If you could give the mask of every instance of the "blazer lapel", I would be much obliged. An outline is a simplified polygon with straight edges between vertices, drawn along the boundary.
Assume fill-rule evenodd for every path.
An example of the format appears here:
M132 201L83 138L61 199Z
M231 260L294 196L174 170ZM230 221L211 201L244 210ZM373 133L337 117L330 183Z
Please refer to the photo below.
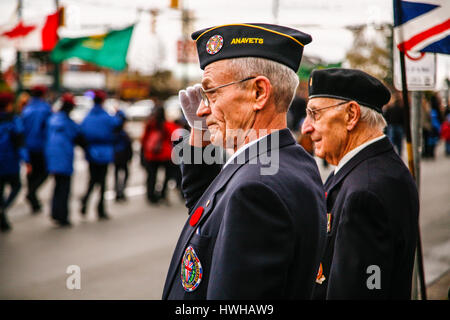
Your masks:
M356 167L362 162L381 153L393 150L392 145L387 137L386 137L368 146L362 150L358 153L345 164L334 176L329 184L329 186L326 190L328 194ZM325 185L327 186L327 182Z
M205 203L209 200L208 210L205 210L197 225L200 225L202 221L206 219L214 207L215 195L224 187L237 171L239 169L245 164L246 164L255 158L272 151L277 150L287 145L296 143L288 129L284 129L266 136L262 139L252 147L246 149L241 156L235 159L235 161L227 165L219 174L210 185L194 207L196 209L203 203ZM188 241L192 235L193 231L192 229ZM239 159L243 159L243 161L239 161ZM257 149L257 152L252 151Z

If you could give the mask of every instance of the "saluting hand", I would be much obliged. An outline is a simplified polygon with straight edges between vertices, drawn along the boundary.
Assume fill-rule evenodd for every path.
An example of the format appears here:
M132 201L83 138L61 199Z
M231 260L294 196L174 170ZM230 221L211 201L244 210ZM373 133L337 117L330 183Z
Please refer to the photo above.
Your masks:
M200 93L201 87L200 83L193 86L189 87L185 90L179 91L179 98L180 102L184 115L190 126L192 128L203 130L207 130L206 117L199 117L196 113L202 99L201 92Z

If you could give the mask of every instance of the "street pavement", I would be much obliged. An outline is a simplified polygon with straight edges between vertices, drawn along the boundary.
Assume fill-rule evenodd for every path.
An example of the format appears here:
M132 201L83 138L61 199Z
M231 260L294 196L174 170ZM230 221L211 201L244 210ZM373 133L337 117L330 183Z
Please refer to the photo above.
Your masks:
M113 171L111 166L108 176L107 209L112 219L106 221L97 221L95 212L97 193L90 199L87 217L83 218L79 213L80 205L79 200L86 188L88 168L81 150L76 149L75 174L72 181L71 210L70 218L73 224L72 228L57 228L50 220L50 203L54 181L50 177L38 192L44 204L43 213L32 216L25 200L25 187L21 192L9 214L13 230L6 234L0 234L0 299L160 299L170 259L179 234L187 217L187 211L177 191L171 186L168 203L152 206L146 201L144 184L146 175L139 163L138 145L135 145L136 153L131 166L129 183L126 192L129 201L122 203L114 202L113 181ZM449 277L443 278L450 268L450 158L444 158L442 143L437 149L437 159L421 163L421 214L420 219L427 285L431 285L442 278L444 287L449 285ZM81 288L71 290L66 287L66 281L72 275L65 272L70 265L80 266ZM332 168L324 168L321 160L317 159L323 180ZM136 132L136 138L140 129L132 128Z

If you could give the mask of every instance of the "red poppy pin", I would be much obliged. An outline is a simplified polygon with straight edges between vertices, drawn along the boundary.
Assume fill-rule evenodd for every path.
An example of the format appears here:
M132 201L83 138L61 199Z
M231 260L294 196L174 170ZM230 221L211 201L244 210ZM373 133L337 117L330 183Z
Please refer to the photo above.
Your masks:
M201 217L203 213L204 210L205 209L201 206L197 208L192 215L189 222L192 227L195 226Z

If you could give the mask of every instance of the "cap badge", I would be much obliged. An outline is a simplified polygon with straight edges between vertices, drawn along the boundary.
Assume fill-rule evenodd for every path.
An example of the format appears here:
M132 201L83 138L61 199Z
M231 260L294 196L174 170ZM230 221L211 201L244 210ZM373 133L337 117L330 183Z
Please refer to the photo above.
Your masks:
M206 51L211 55L213 55L219 52L221 49L223 45L223 37L219 35L215 35L211 37L206 44Z
M192 246L188 246L184 253L181 265L181 280L183 288L187 292L191 292L197 289L201 281L203 273L202 267L199 259L195 251Z

